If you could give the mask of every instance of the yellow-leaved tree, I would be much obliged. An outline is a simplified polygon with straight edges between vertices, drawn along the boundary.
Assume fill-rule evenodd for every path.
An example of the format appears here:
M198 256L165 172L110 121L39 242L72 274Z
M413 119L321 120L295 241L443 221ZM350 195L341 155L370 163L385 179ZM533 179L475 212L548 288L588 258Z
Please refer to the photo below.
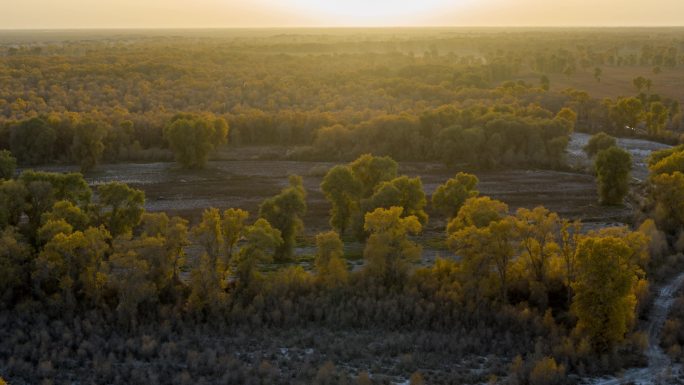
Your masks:
M366 270L377 280L388 286L399 284L406 278L411 263L420 259L421 247L409 239L409 235L422 232L422 225L416 216L402 217L403 207L392 207L388 209L379 208L365 215L364 229L370 234L363 253L366 260Z
M623 238L612 236L590 236L580 241L576 252L577 270L576 280L571 284L575 294L572 309L578 319L575 331L587 337L595 350L599 352L606 351L622 340L634 321L637 300L635 292L637 288L639 267L634 260L634 250Z

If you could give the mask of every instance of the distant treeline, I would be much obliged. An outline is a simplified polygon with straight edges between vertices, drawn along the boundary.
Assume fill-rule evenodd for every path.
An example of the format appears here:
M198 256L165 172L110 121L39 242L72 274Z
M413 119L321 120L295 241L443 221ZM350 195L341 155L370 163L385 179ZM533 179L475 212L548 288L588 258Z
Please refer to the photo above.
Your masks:
M562 73L571 78L575 71L592 72L600 83L602 66L629 65L667 67L681 66L680 44L665 35L653 38L637 30L600 34L594 43L588 31L541 33L520 30L512 35L489 31L470 34L425 35L400 33L394 37L381 34L316 36L310 35L273 37L243 36L230 40L218 38L135 38L0 46L0 149L10 149L23 164L82 161L77 147L86 142L102 143L102 150L89 151L107 161L166 160L172 157L163 131L177 113L207 114L224 119L230 128L228 142L234 145L280 145L315 146L299 156L309 156L351 159L377 145L382 152L402 160L419 159L472 162L466 153L459 158L444 154L444 143L474 140L468 150L489 155L473 165L490 167L502 164L531 164L554 167L559 164L557 153L569 131L554 127L553 119L564 107L575 111L578 130L626 135L638 134L675 142L684 125L678 101L651 93L651 80L641 77L634 78L634 94L602 101L581 90L550 91L548 74ZM540 81L527 82L516 79L532 72Z

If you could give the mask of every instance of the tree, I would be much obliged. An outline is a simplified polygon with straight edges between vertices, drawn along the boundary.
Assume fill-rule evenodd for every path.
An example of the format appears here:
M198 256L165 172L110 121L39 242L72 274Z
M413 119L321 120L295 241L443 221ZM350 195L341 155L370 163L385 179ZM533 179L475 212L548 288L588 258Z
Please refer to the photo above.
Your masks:
M403 207L392 207L388 209L379 208L365 215L364 228L370 234L364 250L364 257L366 261L365 269L369 274L380 282L388 286L401 285L406 277L410 264L419 260L421 252L421 247L409 239L409 234L417 234L422 231L422 227L417 217L413 216L403 217Z
M131 232L133 228L139 224L144 211L145 195L143 191L131 188L125 184L117 182L112 182L98 186L98 191L99 201L98 205L100 218L114 237L126 233Z
M629 182L630 172L632 168L632 159L630 153L620 148L613 146L598 153L595 162L595 170L597 175L599 198L601 204L612 205L621 205L629 189Z
M653 206L653 216L659 228L671 234L675 234L684 224L684 173L677 171L671 174L663 174L657 175L651 178L650 198Z
M557 252L558 246L555 241L555 235L559 229L560 220L557 214L550 211L542 206L538 206L532 210L521 208L517 210L515 224L523 253L523 256L527 258L532 271L533 278L538 282L542 283L546 283L546 275L548 266L548 262Z
M225 242L220 211L216 208L209 208L204 210L200 223L194 227L193 226L192 232L196 240L204 249L204 251L208 258L215 264L218 262L218 258L222 254Z
M503 218L508 212L508 206L503 202L484 196L482 197L476 197L467 199L463 205L459 210L458 214L449 223L446 233L451 234L460 229L470 226L474 226L478 228L486 227L493 221L497 221Z
M373 195L363 203L364 212L369 212L379 208L402 207L404 216L415 216L424 226L428 220L428 214L423 210L427 203L420 177L410 178L406 176L401 176L388 181L382 182L377 186Z
M561 385L566 383L565 368L562 364L558 365L553 357L545 357L536 362L530 373L530 379L529 381L530 385Z
M582 334L587 336L596 351L603 352L608 350L623 339L635 317L636 298L634 294L634 286L637 281L635 269L630 260L631 251L629 247L622 239L614 237L589 237L582 240L578 246L576 256L578 264L577 279L571 284L575 294L572 306L572 311L578 318L576 328Z
M596 67L594 70L594 77L596 80L596 81L600 83L601 81L602 72L603 72L601 68Z
M121 238L114 242L114 251L110 257L108 263L110 270L108 277L108 285L117 293L118 301L116 309L121 321L133 327L136 323L138 314L140 310L140 306L143 302L154 303L158 293L155 283L150 277L150 263L146 258L157 249L161 248L161 242L158 238L127 239Z
M570 305L571 295L570 289L571 287L571 283L575 280L576 262L576 250L581 237L582 223L578 220L571 222L564 218L560 223L560 235L558 241L560 254L563 260L565 280L565 284L568 289L568 294L567 299L568 305Z
M23 240L21 235L12 227L8 227L0 232L0 303L11 304L22 294L28 294L30 289L31 259L32 255L30 246Z
M193 233L198 242L204 249L206 255L210 262L215 265L214 269L218 270L219 274L224 274L228 268L228 265L233 256L233 250L243 233L245 222L249 215L247 211L232 208L225 210L222 217L219 210L215 208L209 208L204 211L201 222L192 229Z
M517 250L516 229L516 221L510 215L490 222L484 228L471 225L463 227L450 234L447 240L447 244L451 250L462 258L463 268L467 277L465 284L475 286L478 295L487 289L486 284L491 271L495 270L499 285L499 299L505 304L508 300L507 294L508 288L508 274L511 264L515 259Z
M569 108L564 107L556 114L555 119L559 121L563 122L566 127L566 131L569 135L574 131L577 120L577 113L573 110Z
M79 206L83 207L90 203L92 192L88 184L80 173L56 173L27 170L22 172L19 178L27 187L33 182L48 182L52 190L52 195L55 200L67 200Z
M14 180L0 180L0 230L9 225L16 226L20 223L21 216L28 208L27 201L28 191L22 182Z
M245 243L237 255L235 263L237 268L236 272L241 285L247 288L255 276L257 265L264 263L270 263L273 259L273 253L277 251L284 241L279 230L273 227L264 219L260 217L253 225L249 226L245 229Z
M203 116L198 116L190 114L176 114L164 130L164 137L168 142L170 147L174 153L178 162L185 168L203 168L206 164L210 152L220 145L226 143L228 132L228 125L223 118L217 118L211 115Z
M333 287L340 286L346 283L348 279L348 273L346 263L344 257L343 244L338 234L333 231L321 233L316 236L317 253L316 254L315 265L318 276L322 283L327 287Z
M549 91L550 87L550 81L547 75L542 75L540 79L540 87L545 91Z
M640 99L632 97L628 98L623 98L619 99L611 111L613 118L618 130L621 131L628 129L634 130L642 120L643 116L643 104Z
M663 103L658 101L650 104L648 110L645 114L645 120L647 129L649 134L655 136L660 135L664 128L667 122L669 115L669 110Z
M362 188L362 197L367 198L372 195L376 186L382 182L391 180L397 177L398 165L391 157L381 157L373 156L369 154L365 154L358 158L349 165L355 177L360 181Z
M248 212L244 210L232 208L229 208L223 212L222 223L222 231L224 239L224 245L226 252L227 261L231 260L233 256L233 249L242 235L245 226L245 222L249 216Z
M32 278L37 289L36 293L42 296L56 296L71 309L75 307L78 299L87 299L96 304L101 302L107 275L103 270L104 257L109 249L110 234L105 228L88 228L85 232L77 231L70 234L58 233L48 242L36 258Z
M649 84L649 80L641 76L637 77L633 79L633 84L637 90L637 92L641 93L643 89L647 87Z
M175 216L169 219L165 213L144 213L141 219L142 232L141 237L153 237L162 239L166 255L171 264L173 282L180 282L179 274L185 263L186 259L184 248L190 244L188 236L188 220ZM151 268L156 269L154 263ZM167 270L167 268L162 268L159 270Z
M33 165L36 164L46 163L53 159L54 146L57 136L55 131L45 120L38 118L32 118L24 120L12 127L10 134L10 148L12 153L16 156L20 163Z
M17 159L13 157L11 152L7 150L0 150L0 180L8 180L13 178L14 176L17 164Z
M281 260L289 259L293 254L296 236L303 230L303 224L301 217L305 214L307 209L306 200L306 194L301 177L294 175L289 177L290 186L282 190L280 194L266 200L260 205L259 212L259 217L266 219L271 225L280 231L283 241L276 251L276 259Z
M52 239L58 234L63 234L67 235L72 234L74 230L72 226L63 219L47 220L37 231L37 240L40 247Z
M92 192L86 181L80 173L59 173L39 172L27 170L20 175L19 179L25 186L28 193L26 213L29 219L29 227L30 233L34 235L41 224L42 214L50 210L56 201L65 200L70 202L80 207L85 207L90 203Z
M599 133L592 135L587 144L583 149L586 154L590 157L594 157L598 153L601 151L617 145L617 142L615 138L603 132L599 132Z
M215 311L225 298L223 275L217 271L216 264L205 252L199 259L198 264L190 271L190 280L189 285L190 293L188 297L187 304L193 314L202 314L206 316L206 312Z
M321 189L332 206L330 213L330 223L333 228L337 230L340 234L344 234L351 224L352 218L359 212L359 202L362 192L362 184L354 175L349 167L339 165L330 169L323 179L321 185Z
M653 177L662 174L670 174L676 172L684 172L684 154L683 150L678 152L675 152L668 156L660 160L656 163L651 165L649 169L651 177Z
M90 219L87 214L81 210L78 206L75 206L72 202L65 200L55 202L51 210L41 215L41 223L45 224L46 222L51 221L63 220L76 230L84 231L88 227Z
M443 213L448 218L452 218L457 215L458 211L467 199L475 197L480 193L476 190L479 180L475 175L459 172L455 177L448 180L437 188L432 196L432 205Z
M101 122L93 120L87 120L76 125L71 148L72 157L80 164L80 169L82 173L90 171L97 165L101 158L105 147L102 141L107 131L106 126Z

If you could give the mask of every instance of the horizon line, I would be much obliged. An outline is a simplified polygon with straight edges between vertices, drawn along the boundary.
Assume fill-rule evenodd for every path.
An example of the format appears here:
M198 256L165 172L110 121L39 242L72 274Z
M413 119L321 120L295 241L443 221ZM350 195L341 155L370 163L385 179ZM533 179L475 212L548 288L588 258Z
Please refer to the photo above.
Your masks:
M594 28L613 29L642 28L648 29L669 28L684 28L684 24L678 25L645 25L636 24L634 25L393 25L382 26L364 25L335 26L327 25L313 26L309 25L295 26L246 26L242 27L220 26L197 27L193 26L159 26L152 27L132 26L128 27L122 26L113 26L93 27L89 26L77 27L28 27L8 28L0 27L0 31L62 31L99 30L103 31L110 30L258 30L289 29L406 29L455 29L478 28L492 28L497 29L510 28L514 29L535 28L544 28L559 29L563 28L582 29Z

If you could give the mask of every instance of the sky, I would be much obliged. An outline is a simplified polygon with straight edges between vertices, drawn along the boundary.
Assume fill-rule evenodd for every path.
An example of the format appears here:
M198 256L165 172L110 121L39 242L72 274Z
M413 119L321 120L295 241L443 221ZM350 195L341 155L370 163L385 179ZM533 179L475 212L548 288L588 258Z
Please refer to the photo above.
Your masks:
M60 29L83 28L228 28L265 27L374 27L397 26L684 26L684 0L379 0L0 0L0 29Z

